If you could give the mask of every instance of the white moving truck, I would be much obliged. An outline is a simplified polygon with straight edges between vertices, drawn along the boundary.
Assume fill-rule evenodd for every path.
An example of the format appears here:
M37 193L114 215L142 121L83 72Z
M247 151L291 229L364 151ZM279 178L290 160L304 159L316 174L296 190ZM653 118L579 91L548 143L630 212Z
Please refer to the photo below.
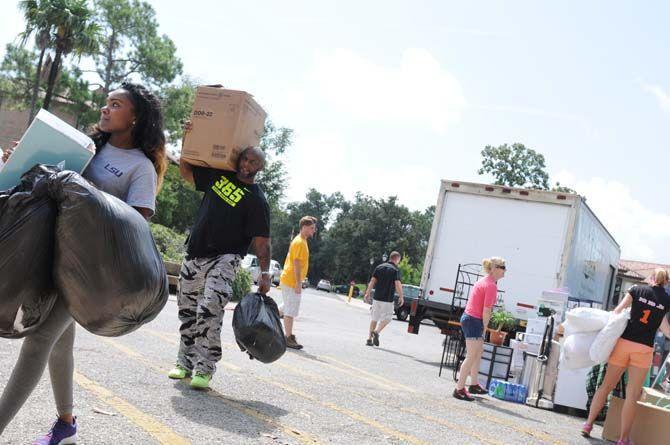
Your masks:
M568 288L572 300L606 308L610 307L621 248L589 207L584 199L579 195L446 180L442 180L421 280L421 297L412 303L409 332L417 333L422 319L431 319L441 328L451 320L457 321L463 310L472 286L481 273L480 266L482 258L497 256L506 258L507 274L499 283L499 304L521 321L534 317L538 310L538 302L544 290Z

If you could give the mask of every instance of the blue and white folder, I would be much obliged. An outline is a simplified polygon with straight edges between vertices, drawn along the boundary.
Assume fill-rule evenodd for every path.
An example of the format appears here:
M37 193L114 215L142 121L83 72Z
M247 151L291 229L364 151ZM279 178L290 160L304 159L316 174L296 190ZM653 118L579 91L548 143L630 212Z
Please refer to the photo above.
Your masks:
M7 190L19 184L21 175L30 169L36 164L57 165L64 161L64 169L82 173L94 155L95 150L93 141L87 136L57 117L42 108L38 113L31 124L22 137L9 159L0 169L0 190Z

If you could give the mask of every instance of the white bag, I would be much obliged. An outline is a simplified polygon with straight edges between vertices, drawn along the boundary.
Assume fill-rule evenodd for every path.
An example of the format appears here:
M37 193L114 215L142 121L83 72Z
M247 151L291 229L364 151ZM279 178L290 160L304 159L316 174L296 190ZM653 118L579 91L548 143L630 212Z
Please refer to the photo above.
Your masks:
M562 345L560 361L560 367L568 369L578 369L590 367L596 364L590 358L589 353L591 346L598 334L597 332L585 332L568 335Z
M630 310L626 310L619 314L612 314L608 323L598 334L590 349L590 358L598 364L605 363L611 354L617 342L625 330L627 326L630 315Z
M579 307L573 309L566 313L566 322L564 323L565 335L567 336L575 333L588 332L597 332L604 328L608 322L610 316L609 312L599 309L583 307Z

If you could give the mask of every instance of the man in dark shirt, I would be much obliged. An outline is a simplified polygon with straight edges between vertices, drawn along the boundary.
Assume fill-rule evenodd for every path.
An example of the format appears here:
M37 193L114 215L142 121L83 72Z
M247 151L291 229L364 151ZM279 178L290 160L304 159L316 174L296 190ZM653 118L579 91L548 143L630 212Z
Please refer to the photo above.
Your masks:
M376 267L365 293L365 301L370 303L370 293L372 288L374 288L374 295L371 310L371 321L369 331L369 336L366 342L367 346L379 346L379 334L390 322L392 318L394 309L394 295L397 291L399 297L398 303L401 307L404 303L401 279L401 275L398 265L402 256L394 250L389 257L389 262L383 263Z
M180 273L180 293L178 299L181 338L176 367L169 372L169 378L180 379L193 375L190 386L200 389L207 388L221 356L221 344L220 335L225 306L232 295L232 284L239 268L241 259L252 244L262 270L258 288L259 293L267 293L270 287L270 224L269 207L263 192L255 182L255 176L265 165L265 155L259 148L248 148L239 155L236 172L190 165L183 158L180 162L180 173L185 180L195 184L197 190L205 193L188 241L187 254Z

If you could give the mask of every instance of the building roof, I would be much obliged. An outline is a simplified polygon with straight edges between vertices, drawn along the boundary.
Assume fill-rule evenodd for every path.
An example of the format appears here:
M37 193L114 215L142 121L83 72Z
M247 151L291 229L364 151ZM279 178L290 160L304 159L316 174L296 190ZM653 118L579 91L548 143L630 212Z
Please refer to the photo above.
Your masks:
M670 265L664 264L652 263L621 259L619 262L619 275L638 280L643 281L652 275L655 269L660 268L670 270Z

